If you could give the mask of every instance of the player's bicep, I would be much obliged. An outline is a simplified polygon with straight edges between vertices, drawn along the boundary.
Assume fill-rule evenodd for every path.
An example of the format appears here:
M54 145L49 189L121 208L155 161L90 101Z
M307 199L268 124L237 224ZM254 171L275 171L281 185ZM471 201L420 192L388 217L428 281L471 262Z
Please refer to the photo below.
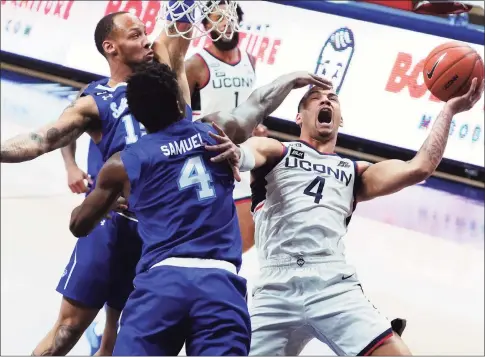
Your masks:
M48 152L65 146L78 138L91 126L93 121L100 116L96 104L93 98L87 95L76 100L65 109L57 121L51 123L43 127L39 130L39 134L44 138L44 143Z
M272 161L280 158L284 155L286 147L280 142L274 139L262 137L251 137L243 143L240 146L252 151L255 161L255 169L264 165L269 161Z
M362 171L360 183L357 193L357 201L366 201L377 197L391 194L399 191L406 187L413 185L420 182L422 177L419 172L415 167L412 162L406 162L399 160L387 160L371 165L369 165Z

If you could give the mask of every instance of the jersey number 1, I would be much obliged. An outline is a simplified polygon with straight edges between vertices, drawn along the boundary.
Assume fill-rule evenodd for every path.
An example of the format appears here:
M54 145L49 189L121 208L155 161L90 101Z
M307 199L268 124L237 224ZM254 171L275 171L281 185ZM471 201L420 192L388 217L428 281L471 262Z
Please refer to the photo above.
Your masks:
M318 176L304 189L304 194L314 197L314 201L317 205L323 197L322 192L325 185L325 178L323 178Z
M214 188L212 186L212 180L210 175L207 171L203 162L200 156L188 158L185 162L180 174L178 181L179 190L183 190L192 186L197 185L197 192L199 200L202 200L214 197L216 196Z

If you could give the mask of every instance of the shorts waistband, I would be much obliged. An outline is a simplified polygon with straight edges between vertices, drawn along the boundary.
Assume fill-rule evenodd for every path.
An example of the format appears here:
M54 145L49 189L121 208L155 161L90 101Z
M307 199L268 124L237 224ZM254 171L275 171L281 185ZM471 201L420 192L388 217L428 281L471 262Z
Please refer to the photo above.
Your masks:
M171 257L153 265L150 269L161 266L171 266L193 268L208 268L221 269L237 275L237 270L236 266L231 263L226 261L210 259L190 258L175 257Z
M300 268L306 266L309 264L314 265L318 264L339 263L344 263L343 259L337 259L334 257L326 256L328 257L314 257L316 256L308 257L302 256L296 257L289 257L277 259L265 260L260 261L260 268L281 267L291 267Z

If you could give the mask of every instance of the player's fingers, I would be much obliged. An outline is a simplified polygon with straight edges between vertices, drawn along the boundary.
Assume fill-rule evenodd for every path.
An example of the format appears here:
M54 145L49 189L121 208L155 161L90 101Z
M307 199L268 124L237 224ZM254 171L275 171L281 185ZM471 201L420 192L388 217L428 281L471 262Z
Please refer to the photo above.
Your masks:
M223 130L214 122L212 122L212 125L216 130L219 134L220 135L223 137L227 137Z
M213 138L220 142L226 142L228 139L226 135L226 137L215 134L216 133L209 132L209 135Z
M70 189L72 193L77 193L76 190L76 186L73 184L68 184L68 186Z
M232 166L233 173L234 177L237 182L241 182L240 172L238 167L236 166Z
M92 185L93 183L93 181L90 175L86 174L84 175L86 175L85 179L87 180L88 184L88 185Z
M312 77L315 82L314 84L318 86L322 87L326 89L329 89L333 87L333 83L329 80L319 76L312 74Z
M465 95L465 96L470 98L475 94L477 87L477 82L478 80L475 76L472 81L470 87L468 91Z
M224 151L230 149L233 143L227 142L224 143L216 145L206 145L204 146L206 150L211 151Z
M232 154L228 151L225 152L216 156L212 158L211 157L211 161L217 163L222 162L226 160L231 159Z

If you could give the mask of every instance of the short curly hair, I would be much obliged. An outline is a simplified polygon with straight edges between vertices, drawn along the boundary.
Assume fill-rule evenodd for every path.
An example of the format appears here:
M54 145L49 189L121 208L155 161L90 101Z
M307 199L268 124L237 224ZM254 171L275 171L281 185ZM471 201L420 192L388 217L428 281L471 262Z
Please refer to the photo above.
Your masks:
M126 95L130 111L137 121L143 124L148 132L154 132L162 130L177 121L181 120L184 116L184 102L181 93L176 74L168 65L154 61L137 65L133 74L128 78L127 85Z

